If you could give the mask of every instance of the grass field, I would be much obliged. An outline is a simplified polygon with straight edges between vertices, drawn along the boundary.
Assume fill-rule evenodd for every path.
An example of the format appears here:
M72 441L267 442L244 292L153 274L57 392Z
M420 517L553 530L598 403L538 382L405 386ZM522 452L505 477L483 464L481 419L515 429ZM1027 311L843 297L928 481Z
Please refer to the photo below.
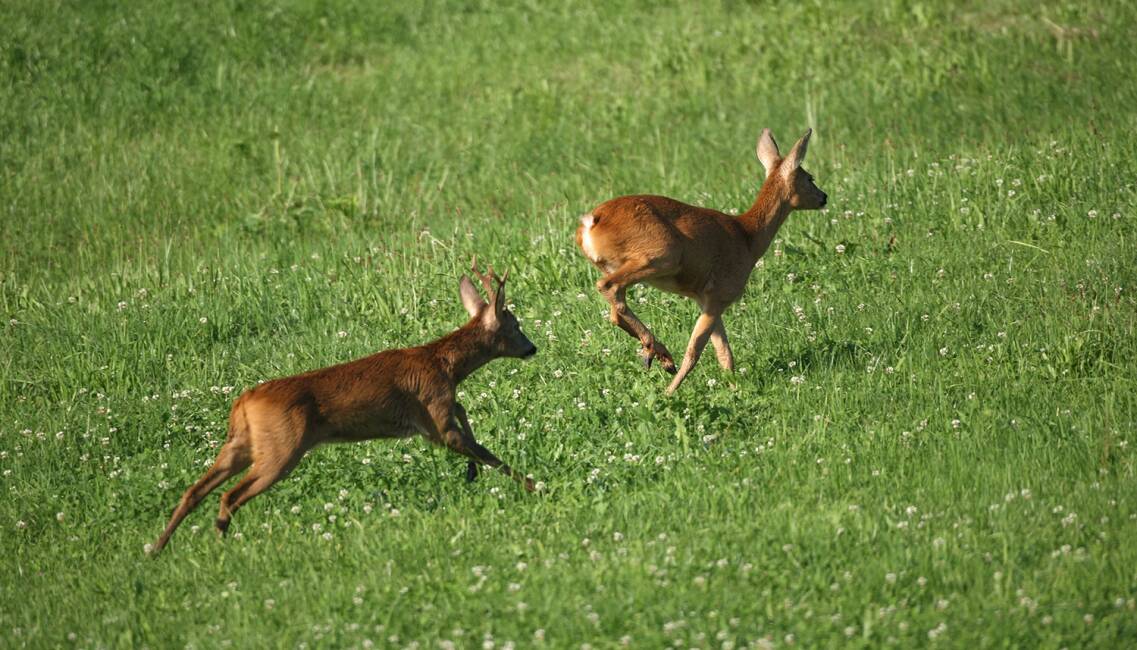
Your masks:
M1137 640L1137 439L1137 87L1131 69L1137 4L1106 2L653 3L215 1L182 3L18 1L0 3L0 640L3 647L761 647L1123 647ZM436 338L465 322L456 283L473 254L511 272L511 301L541 353L531 362L496 361L462 385L462 398L483 444L545 485L533 496L494 472L466 485L463 459L418 440L325 447L309 455L291 477L238 513L226 541L212 535L216 493L191 516L158 559L144 556L182 492L217 453L232 398L258 381ZM639 368L636 343L608 323L592 270L571 242L578 215L617 194L653 192L736 213L751 205L761 177L753 143L770 126L785 150L809 125L816 129L806 165L831 199L827 211L794 214L726 320L739 370L728 375L707 354L674 398L663 397L668 375ZM682 350L698 312L690 301L642 287L631 292L637 310L674 352Z

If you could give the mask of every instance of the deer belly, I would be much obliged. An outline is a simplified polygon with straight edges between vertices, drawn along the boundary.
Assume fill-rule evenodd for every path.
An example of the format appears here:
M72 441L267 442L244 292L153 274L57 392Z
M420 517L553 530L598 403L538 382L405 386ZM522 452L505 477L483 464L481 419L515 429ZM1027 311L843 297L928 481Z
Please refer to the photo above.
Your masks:
M412 427L387 423L383 423L371 426L344 428L333 431L323 442L330 443L340 443L357 442L385 438L407 438L416 435L417 431Z
M687 289L684 285L680 284L678 278L672 276L670 277L665 277L651 278L644 281L648 284L663 291L688 297L694 297L695 294Z

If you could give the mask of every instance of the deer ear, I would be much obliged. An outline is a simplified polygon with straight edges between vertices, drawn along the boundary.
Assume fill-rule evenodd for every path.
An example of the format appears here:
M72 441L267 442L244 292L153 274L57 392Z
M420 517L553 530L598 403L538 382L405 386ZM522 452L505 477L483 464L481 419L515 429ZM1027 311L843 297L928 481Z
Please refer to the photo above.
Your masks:
M460 281L460 295L463 305L471 317L476 316L478 313L486 304L479 294L477 290L467 276L463 275Z
M780 158L778 147L769 128L762 129L757 145L757 157L764 167L768 176Z
M785 159L783 167L783 173L787 176L800 167L806 155L808 143L812 133L811 127L795 144Z

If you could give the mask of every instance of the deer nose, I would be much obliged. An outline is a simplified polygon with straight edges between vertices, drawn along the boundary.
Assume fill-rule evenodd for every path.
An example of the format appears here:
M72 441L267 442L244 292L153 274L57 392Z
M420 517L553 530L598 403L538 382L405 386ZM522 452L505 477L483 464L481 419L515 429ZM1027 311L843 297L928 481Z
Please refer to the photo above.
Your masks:
M534 356L538 350L536 346L534 345L521 356L524 358L528 358Z
M827 203L827 198L828 198L826 194L822 194L821 201L820 203L821 207L825 207Z

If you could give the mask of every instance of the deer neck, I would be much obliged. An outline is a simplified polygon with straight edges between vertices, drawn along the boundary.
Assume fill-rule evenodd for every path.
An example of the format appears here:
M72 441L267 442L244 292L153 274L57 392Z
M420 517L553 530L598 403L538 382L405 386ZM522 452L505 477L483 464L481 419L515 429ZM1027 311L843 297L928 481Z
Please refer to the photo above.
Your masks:
M792 210L789 200L784 194L780 184L768 180L762 187L754 203L739 219L750 238L750 248L755 261L763 255Z
M431 344L432 350L441 368L452 378L455 386L471 374L494 358L479 331L479 324L475 318L459 329L439 339Z

